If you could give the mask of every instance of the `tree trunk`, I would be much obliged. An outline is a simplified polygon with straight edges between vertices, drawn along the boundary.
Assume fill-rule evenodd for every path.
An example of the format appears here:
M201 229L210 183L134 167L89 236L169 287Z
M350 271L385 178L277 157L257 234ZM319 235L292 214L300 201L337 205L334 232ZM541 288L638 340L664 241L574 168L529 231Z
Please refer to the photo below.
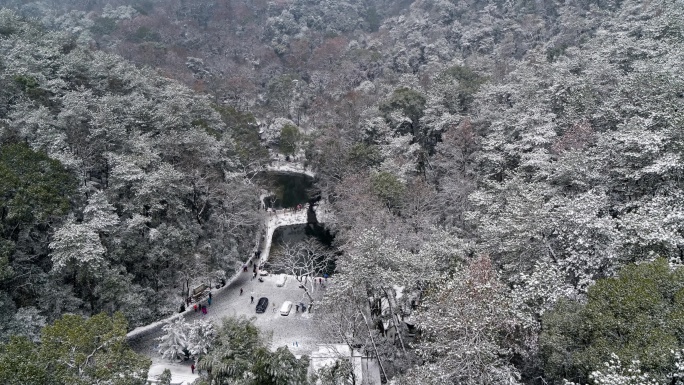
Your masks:
M314 300L310 294L306 286L306 284L301 284L302 287L305 292L305 293L311 302L311 305L313 305L315 301ZM297 280L301 283L302 283L302 280L300 279Z
M380 358L375 340L372 335L372 330L368 324L368 320L362 309L358 306L358 302L356 305L359 312L362 316L364 320L364 323L367 328L368 334L373 346L374 352L375 350L375 355L378 361L378 365L379 365L382 371L384 378L387 378L387 375L383 365ZM352 290L352 293L355 297L355 294Z
M401 335L401 331L398 324L397 323L397 319L392 306L392 302L389 297L389 295L386 289L387 288L382 287L383 292L384 292L387 297L388 301L388 305L390 309L391 318L401 345L402 350L404 354L405 355L406 355L406 351L402 336Z

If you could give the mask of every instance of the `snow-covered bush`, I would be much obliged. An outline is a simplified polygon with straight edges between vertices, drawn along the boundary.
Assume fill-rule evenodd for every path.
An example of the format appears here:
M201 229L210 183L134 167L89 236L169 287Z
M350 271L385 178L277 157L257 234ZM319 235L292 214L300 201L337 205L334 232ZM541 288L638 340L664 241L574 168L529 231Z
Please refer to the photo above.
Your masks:
M202 355L206 354L213 343L215 338L215 334L213 325L210 321L204 320L196 320L191 323L186 322L182 316L168 322L162 329L165 334L159 338L159 352L163 357L171 360L178 359L187 354L197 359Z

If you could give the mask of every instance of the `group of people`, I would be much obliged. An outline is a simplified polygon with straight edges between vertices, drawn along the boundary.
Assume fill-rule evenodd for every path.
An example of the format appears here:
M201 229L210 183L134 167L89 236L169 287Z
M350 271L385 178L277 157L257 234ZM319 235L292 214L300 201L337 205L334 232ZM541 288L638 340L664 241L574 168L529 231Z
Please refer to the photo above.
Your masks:
M207 305L206 305L199 303L194 303L193 308L194 312L200 312L204 315L206 315L208 310L207 311L207 306L209 306L212 304L212 300L213 296L211 291L209 291L207 302ZM181 305L180 313L185 311L185 305L189 306L192 301L192 297L187 297L185 303Z
M320 288L326 288L325 283L327 283L327 278L328 278L327 274L325 274L325 278L314 278L314 285L318 284L322 287Z
M252 269L252 280L258 277L258 268L257 264L261 253L260 251L256 251L255 253L254 262L251 260L249 261L249 265L245 264L244 266L243 264L243 272L247 272L248 270L248 266L253 268ZM260 277L259 280L260 282L264 282L263 281Z

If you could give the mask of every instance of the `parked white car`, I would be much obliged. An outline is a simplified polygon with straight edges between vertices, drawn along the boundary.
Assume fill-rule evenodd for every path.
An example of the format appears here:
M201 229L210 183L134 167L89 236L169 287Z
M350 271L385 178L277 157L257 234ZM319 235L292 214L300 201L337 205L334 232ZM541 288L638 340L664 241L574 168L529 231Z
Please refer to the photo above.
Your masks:
M279 287L283 287L285 284L287 279L287 275L285 274L281 274L278 278L276 285Z
M288 316L291 310L292 306L293 305L291 301L285 301L282 305L280 309L280 314L283 316Z

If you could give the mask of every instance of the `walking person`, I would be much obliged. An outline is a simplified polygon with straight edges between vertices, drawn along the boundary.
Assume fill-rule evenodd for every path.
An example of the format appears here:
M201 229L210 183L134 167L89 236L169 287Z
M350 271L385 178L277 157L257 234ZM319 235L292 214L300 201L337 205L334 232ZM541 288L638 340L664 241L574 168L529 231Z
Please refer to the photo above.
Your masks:
M249 297L251 298L251 302L249 303L253 304L254 300L254 297L253 296Z
M211 301L212 298L212 292L210 291L208 296Z
M191 367L192 374L194 374L195 368L194 362L193 364L192 362Z
M243 288L241 288L240 291L240 295L244 294L243 293Z

